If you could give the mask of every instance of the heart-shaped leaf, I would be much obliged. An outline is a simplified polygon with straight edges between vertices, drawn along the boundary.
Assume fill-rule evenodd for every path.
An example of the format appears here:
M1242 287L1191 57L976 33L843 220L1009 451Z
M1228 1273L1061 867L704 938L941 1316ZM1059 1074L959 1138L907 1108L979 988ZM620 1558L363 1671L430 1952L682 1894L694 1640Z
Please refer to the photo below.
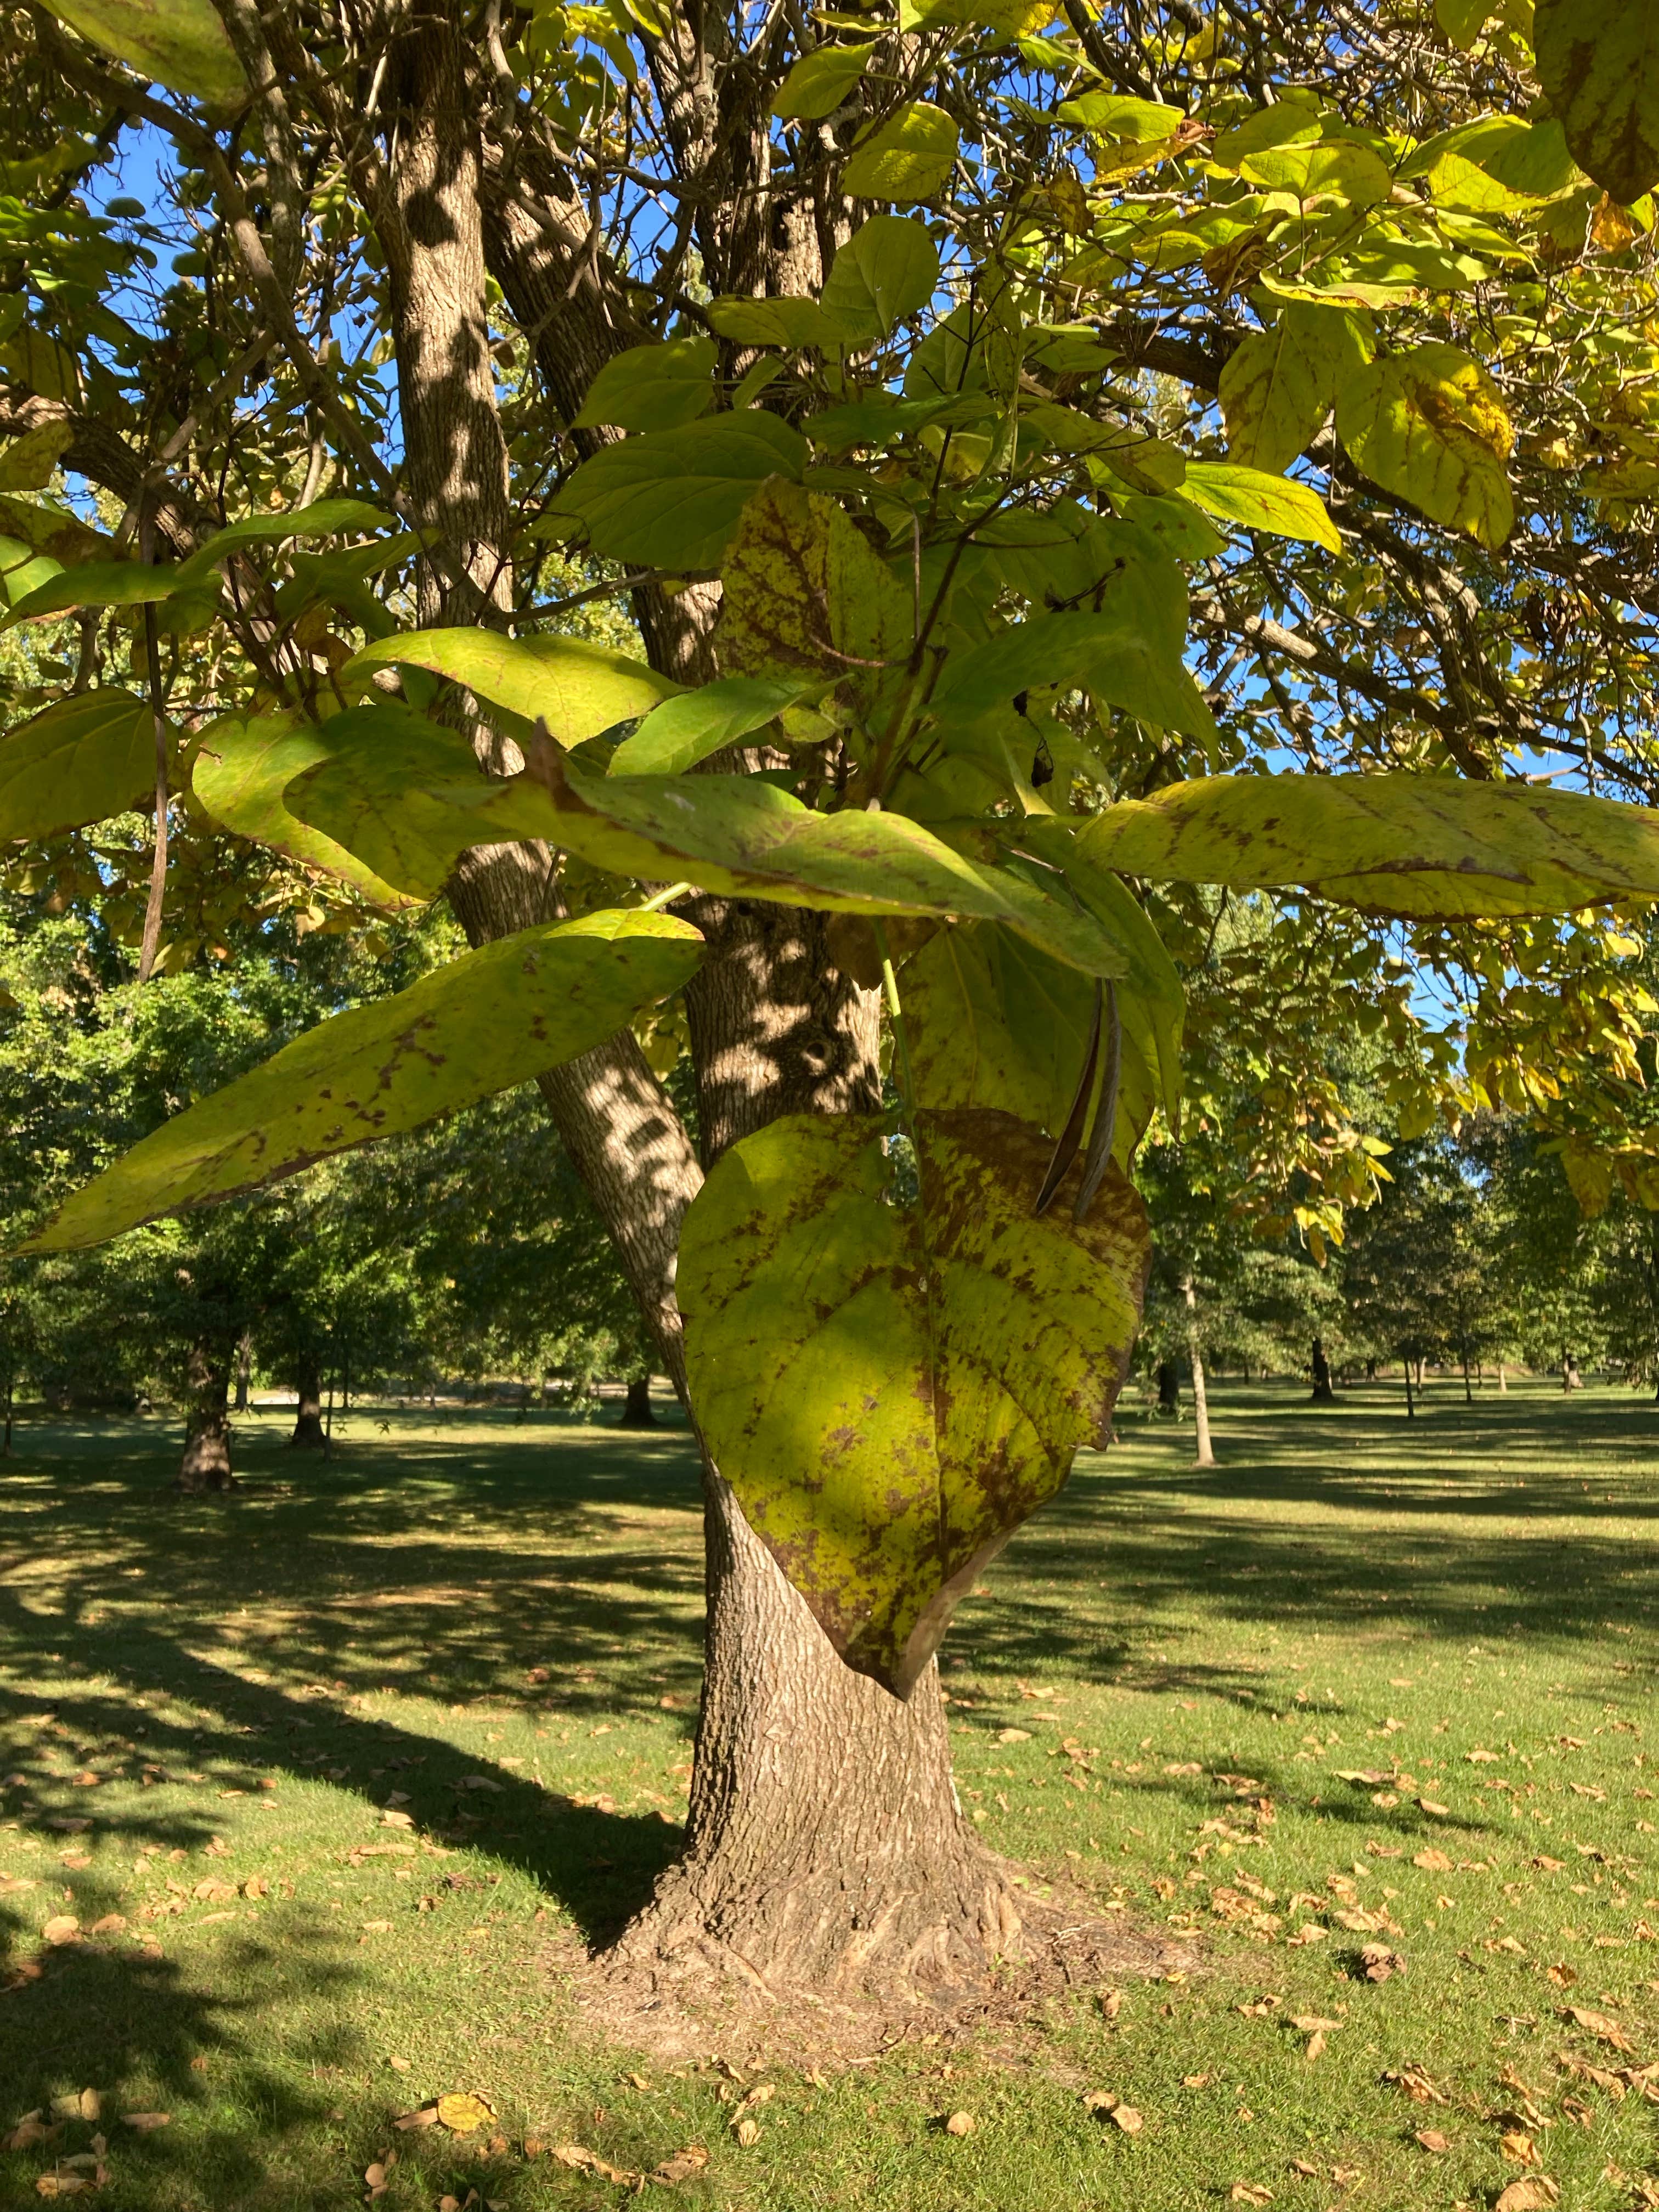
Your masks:
M1039 1220L1030 1212L1053 1147L1039 1131L1000 1112L921 1113L916 1125L921 1198L901 1204L879 1125L866 1118L786 1117L725 1153L685 1218L678 1268L692 1401L710 1452L757 1529L848 1663L905 1697L934 1653L957 1601L1018 1526L1063 1485L1077 1449L1098 1440L1126 1373L1150 1260L1147 1220L1139 1196L1114 1167L1085 1224L1073 1225L1065 1200Z

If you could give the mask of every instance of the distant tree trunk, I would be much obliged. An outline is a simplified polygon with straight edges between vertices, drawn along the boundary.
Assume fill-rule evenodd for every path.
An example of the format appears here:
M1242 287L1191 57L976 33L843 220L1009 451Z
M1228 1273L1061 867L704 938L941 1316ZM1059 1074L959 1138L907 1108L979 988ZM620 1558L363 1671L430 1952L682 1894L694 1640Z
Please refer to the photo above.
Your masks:
M1310 1360L1312 1381L1311 1400L1316 1402L1334 1402L1334 1394L1330 1367L1321 1339L1316 1337L1312 1342Z
M652 1408L650 1395L650 1375L648 1370L629 1379L625 1405L620 1425L624 1429L649 1429L659 1425Z
M1188 1339L1194 1408L1196 1447L1194 1465L1206 1468L1215 1465L1208 1419L1206 1384L1200 1348L1194 1284L1190 1273L1182 1278L1182 1289L1188 1313Z
M244 1331L239 1343L236 1386L234 1409L238 1413L248 1412L250 1399L252 1338L252 1331Z
M1174 1361L1164 1358L1158 1363L1156 1372L1158 1393L1158 1413L1174 1417L1179 1414L1179 1381L1178 1370Z
M313 1362L302 1368L297 1387L298 1405L295 1427L289 1440L289 1449L322 1450L325 1442L321 1417L321 1378L318 1367Z
M6 1372L4 1398L3 1457L11 1456L14 1419L15 1370L9 1366Z
M1402 1356L1402 1365L1406 1385L1407 1418L1413 1418L1416 1411L1413 1392L1412 1361L1408 1353Z
M1470 1376L1470 1363L1467 1343L1462 1349L1462 1371L1465 1390L1466 1404L1473 1406L1473 1395Z
M186 1369L189 1399L185 1444L175 1487L186 1493L222 1492L234 1486L230 1457L230 1431L228 1412L229 1362L222 1346L203 1344L191 1348Z
M1499 1360L1497 1370L1498 1391L1502 1394L1507 1394L1506 1368L1504 1361Z

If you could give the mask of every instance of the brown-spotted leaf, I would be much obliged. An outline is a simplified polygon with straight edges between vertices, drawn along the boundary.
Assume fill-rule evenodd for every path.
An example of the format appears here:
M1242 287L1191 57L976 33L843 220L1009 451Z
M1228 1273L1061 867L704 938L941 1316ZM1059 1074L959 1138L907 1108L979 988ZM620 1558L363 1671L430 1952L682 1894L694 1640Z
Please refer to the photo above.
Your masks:
M1498 784L1389 772L1373 775L1233 776L1197 779L1169 786L1149 799L1115 805L1079 829L1076 842L1087 859L1132 876L1225 884L1235 890L1292 885L1376 913L1426 919L1553 914L1620 898L1659 896L1659 822L1650 811L1595 797L1516 783Z
M1060 1488L1079 1447L1097 1441L1116 1398L1137 1326L1150 1254L1142 1201L1114 1167L1085 1225L1073 1225L1066 1197L1040 1220L1030 1213L1052 1148L1037 1129L998 1112L940 1112L917 1116L921 1200L898 1204L879 1125L861 1118L790 1117L726 1152L685 1218L678 1271L693 1404L711 1452L755 1526L848 1663L905 1696L933 1655L956 1603L1019 1523Z

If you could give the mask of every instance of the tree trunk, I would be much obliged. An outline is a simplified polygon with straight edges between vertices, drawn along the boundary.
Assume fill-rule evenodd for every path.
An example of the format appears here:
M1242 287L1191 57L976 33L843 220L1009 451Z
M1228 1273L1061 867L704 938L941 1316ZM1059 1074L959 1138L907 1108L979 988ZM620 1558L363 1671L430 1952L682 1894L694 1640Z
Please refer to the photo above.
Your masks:
M1507 1394L1506 1363L1500 1359L1497 1367L1498 1389L1500 1394Z
M239 1413L248 1412L250 1400L252 1339L252 1331L245 1331L238 1342L237 1376L234 1410Z
M1334 1402L1334 1392L1330 1368L1321 1339L1316 1337L1312 1342L1310 1364L1312 1381L1311 1399L1317 1402Z
M1182 1287L1188 1314L1188 1338L1194 1410L1196 1449L1194 1464L1203 1468L1215 1466L1208 1417L1206 1382L1200 1347L1194 1283L1190 1273L1182 1279Z
M1159 1361L1155 1372L1158 1394L1158 1410L1159 1414L1178 1418L1180 1401L1178 1368L1174 1361L1167 1358Z
M1401 1359L1405 1379L1407 1399L1407 1408L1408 1418L1413 1418L1416 1411L1413 1393L1412 1364L1410 1356L1407 1355Z
M1467 1346L1462 1352L1462 1372L1467 1405L1473 1406L1473 1394L1470 1379L1470 1364Z
M652 1429L659 1425L652 1407L650 1394L650 1375L648 1370L629 1378L627 1385L627 1395L620 1426L625 1429Z
M230 1455L230 1431L228 1412L229 1362L222 1346L198 1344L189 1353L186 1370L189 1399L185 1443L175 1487L186 1493L222 1492L234 1486Z
M704 1464L708 1613L704 1688L684 1855L611 1956L618 1975L719 1968L746 1985L851 1987L976 1972L1017 1937L1019 1921L1005 1880L962 1818L951 1783L943 1703L932 1667L904 1705L846 1668L744 1519L717 1469ZM398 332L403 431L419 520L461 551L474 593L422 587L422 622L499 620L508 530L503 447L484 332L484 231L465 181L478 172L471 123L453 94L455 27L432 21L409 41L404 135L391 183L398 210L387 252ZM704 1161L781 1113L878 1107L876 1000L841 981L829 961L821 917L699 899L692 915L711 940L711 954L687 995L699 1081ZM702 1174L672 1103L628 1030L542 1079L540 1085L572 1160L596 1200L664 1366L684 1397L679 1319L672 1290L679 1223ZM553 391L570 385L573 334L603 343L563 248L562 211L535 234L493 218L488 246L514 311L540 334L538 362ZM466 855L451 883L452 904L472 942L483 942L562 910L546 848L520 844ZM644 597L638 609L653 664L692 683L714 672L708 641L718 595L707 588ZM704 278L720 290L737 287L705 252ZM641 336L604 317L613 352Z
M321 1451L325 1441L321 1414L322 1386L319 1369L313 1362L303 1367L297 1387L297 1412L295 1425L288 1443L290 1449Z

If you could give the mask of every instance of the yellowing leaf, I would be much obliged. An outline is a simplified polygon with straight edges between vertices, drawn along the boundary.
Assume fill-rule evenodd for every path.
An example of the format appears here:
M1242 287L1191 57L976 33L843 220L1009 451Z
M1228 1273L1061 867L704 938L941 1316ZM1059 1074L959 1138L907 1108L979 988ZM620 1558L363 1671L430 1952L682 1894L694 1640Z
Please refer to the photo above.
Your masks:
M797 60L787 74L773 100L772 113L781 118L821 119L835 112L858 82L876 49L874 42L848 46L820 46Z
M1138 1196L1114 1168L1085 1224L1073 1226L1066 1196L1040 1220L1030 1214L1052 1149L1041 1133L1003 1114L921 1114L916 1118L921 1196L909 1206L889 1202L892 1169L878 1130L858 1120L791 1116L745 1139L723 1155L685 1218L678 1271L693 1404L711 1452L750 1519L848 1663L905 1696L937 1648L955 1605L1020 1522L1060 1488L1077 1448L1097 1436L1115 1400L1135 1328L1147 1261L1146 1214Z
M1183 484L1183 495L1209 514L1270 535L1316 544L1340 554L1343 544L1321 496L1311 486L1233 463L1188 462Z
M1584 795L1527 786L1389 773L1372 775L1222 777L1171 785L1147 801L1123 802L1085 823L1075 834L1085 858L1124 873L1176 880L1221 883L1237 890L1295 884L1372 912L1429 918L1569 912L1604 900L1659 896L1659 823L1644 810Z
M1659 180L1659 15L1647 0L1538 0L1534 16L1534 40L1540 80L1565 128L1569 147L1579 165L1622 204L1628 205Z
M931 200L945 185L955 164L959 137L957 123L942 110L921 101L903 106L854 149L842 175L842 189L848 197L881 199L903 204Z
M285 789L308 769L331 757L332 747L321 729L294 714L282 712L252 717L226 716L203 732L191 769L191 788L207 811L227 829L344 881L374 904L395 908L411 903L410 896L382 881L343 846L291 813L284 800ZM141 716L143 738L150 738L149 716Z
M422 1122L530 1078L601 1042L635 1012L679 987L701 959L702 938L688 925L665 915L601 911L520 933L462 956L401 992L333 1017L298 1038L258 1068L168 1121L64 1205L33 1241L38 1250L81 1249L160 1215L261 1186L328 1156Z
M493 2106L483 2097L474 2093L454 2092L443 2094L437 2099L435 2108L439 2123L453 2133L467 2135L492 2122L495 2117Z
M1373 357L1374 347L1370 317L1352 308L1286 301L1273 327L1249 334L1237 345L1223 368L1218 388L1231 459L1245 465L1279 476L1312 442L1331 410L1340 381Z
M1496 388L1480 364L1455 347L1434 343L1381 358L1346 379L1337 392L1337 434L1353 460L1378 486L1408 501L1435 521L1465 531L1490 549L1504 544L1513 526L1514 512L1505 464L1513 443L1513 428Z

